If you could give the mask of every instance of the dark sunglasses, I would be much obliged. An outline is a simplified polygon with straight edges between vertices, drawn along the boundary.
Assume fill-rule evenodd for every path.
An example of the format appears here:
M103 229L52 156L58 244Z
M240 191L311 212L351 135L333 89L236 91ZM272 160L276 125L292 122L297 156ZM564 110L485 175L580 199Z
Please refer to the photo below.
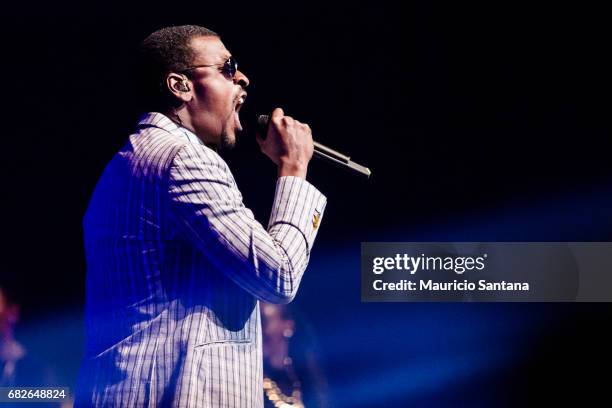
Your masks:
M206 67L220 67L220 71L227 77L231 79L235 77L238 67L237 61L235 60L233 56L230 56L225 62L221 64L201 65L193 66L186 69L182 71L184 73L192 70L197 68Z

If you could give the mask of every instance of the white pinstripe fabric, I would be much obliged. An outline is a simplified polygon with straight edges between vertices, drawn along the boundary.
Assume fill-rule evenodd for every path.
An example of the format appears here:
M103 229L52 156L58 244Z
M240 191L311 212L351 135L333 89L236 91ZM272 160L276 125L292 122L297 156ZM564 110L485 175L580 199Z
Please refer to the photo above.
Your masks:
M313 227L313 214L323 214L327 199L305 180L293 177L279 177L267 232L255 219L251 211L246 208L229 168L222 158L162 114L150 113L140 122L138 132L130 136L128 143L110 162L96 187L84 220L85 243L87 259L87 344L77 390L76 406L262 407L262 358L258 300L281 303L288 302L294 297L307 264L317 229Z

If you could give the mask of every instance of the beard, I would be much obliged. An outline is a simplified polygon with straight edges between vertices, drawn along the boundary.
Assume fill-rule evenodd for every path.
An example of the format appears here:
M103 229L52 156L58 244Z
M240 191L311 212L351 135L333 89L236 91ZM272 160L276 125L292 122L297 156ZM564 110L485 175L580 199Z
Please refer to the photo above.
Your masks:
M220 135L219 139L219 150L231 150L236 146L237 135L241 133L242 129L238 128L232 120L234 113L232 110L232 113L226 120ZM231 126L234 127L233 131L229 131Z
M221 133L219 141L220 139L219 149L222 150L231 150L235 147L236 141L236 136L230 136L226 128Z

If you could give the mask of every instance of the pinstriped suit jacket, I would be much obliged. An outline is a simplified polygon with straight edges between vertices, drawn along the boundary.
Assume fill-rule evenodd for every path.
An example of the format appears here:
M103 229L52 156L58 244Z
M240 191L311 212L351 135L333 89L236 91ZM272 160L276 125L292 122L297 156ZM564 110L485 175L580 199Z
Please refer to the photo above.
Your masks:
M279 177L267 231L260 225L246 207L227 164L212 150L203 145L194 134L178 126L160 113L150 113L139 123L139 129L109 163L97 185L84 219L84 228L87 263L86 349L76 392L76 406L94 406L250 407L263 407L261 339L258 300L280 303L289 302L295 295L304 272L326 202L325 197L306 181L293 177Z

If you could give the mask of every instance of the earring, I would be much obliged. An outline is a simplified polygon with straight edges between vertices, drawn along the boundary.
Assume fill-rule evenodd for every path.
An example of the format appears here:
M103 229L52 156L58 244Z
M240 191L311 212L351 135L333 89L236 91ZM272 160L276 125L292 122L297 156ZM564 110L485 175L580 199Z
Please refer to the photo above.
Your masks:
M181 82L178 82L175 87L176 87L176 89L182 92L189 92L189 87L186 79L182 79Z

